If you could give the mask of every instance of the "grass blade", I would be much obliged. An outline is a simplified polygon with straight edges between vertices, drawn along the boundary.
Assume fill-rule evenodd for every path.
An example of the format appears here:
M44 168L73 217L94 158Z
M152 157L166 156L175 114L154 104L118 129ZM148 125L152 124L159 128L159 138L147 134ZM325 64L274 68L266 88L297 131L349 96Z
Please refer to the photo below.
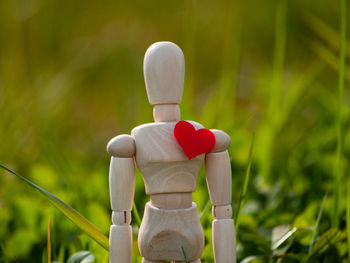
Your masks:
M251 172L252 156L254 141L254 134L253 132L252 137L249 153L248 162L244 183L240 196L238 207L235 218L235 228L236 238L238 233L239 221L240 217L242 208L246 197L246 194L249 182Z
M339 51L340 45L339 47L340 42L339 40L340 38L339 33L335 30L328 24L320 18L310 13L303 12L303 17L306 21L306 25L329 45L334 50ZM346 49L345 47L346 56L350 57L350 42L346 42Z
M200 220L201 224L202 223L204 219L205 219L207 214L211 207L210 201L209 199L206 203L206 204L204 208L200 214L199 216Z
M285 234L278 240L272 245L271 249L274 250L275 250L282 244L292 236L297 230L297 229L298 228L294 227Z
M51 218L50 216L48 220L48 224L47 241L47 262L50 263L51 263Z
M4 263L9 263L9 261L6 255L5 254L5 248L3 243L1 243L0 246L0 252L3 254L0 254L4 258L0 259L4 261Z
M326 194L323 199L322 202L318 215L316 221L314 228L314 229L311 242L309 246L308 253L309 254L311 254L312 248L314 244L318 231L318 227L319 227L320 220L322 216L324 205L325 202L327 198L327 194Z
M90 263L95 261L95 256L88 251L79 251L73 255L68 259L67 263Z
M331 228L321 235L315 243L312 250L310 256L309 254L309 258L313 257L313 256L322 254L325 251L330 247L337 243L338 242L344 239L344 235L343 232L335 228Z
M259 149L260 150L259 159L262 176L267 183L270 175L273 151L277 130L276 130L278 121L280 116L281 104L282 83L283 79L283 70L285 58L285 54L287 34L286 22L287 12L287 0L280 0L276 2L275 35L273 63L271 85L268 104L266 124L261 131Z
M141 221L136 205L134 201L133 204L132 211L137 224L140 228L141 225Z
M182 251L185 261L185 263L189 263L188 262L184 248L181 246Z
M339 62L338 58L335 53L328 48L328 47L321 43L321 42L310 39L306 39L306 41L309 45L312 50L325 62L333 69L336 71L339 71ZM345 71L345 76L344 76L347 81L350 82L350 68L345 65L344 67Z
M1 168L12 174L16 176L20 179L25 182L34 189L36 189L43 196L54 206L60 211L69 219L79 228L86 234L89 236L104 248L108 251L109 249L109 241L107 237L95 226L77 211L73 208L61 200L44 189L33 183L29 180L21 175L4 166L0 164L0 168Z
M347 242L348 252L350 252L350 179L348 179L347 190L346 208L346 228ZM348 253L348 258L350 263L350 253Z
M335 178L333 202L333 209L332 213L331 222L333 227L338 227L339 223L339 211L340 191L342 175L342 168L341 161L343 149L343 134L342 130L343 114L343 95L344 85L345 63L345 55L346 33L346 11L345 0L339 0L340 10L340 44L339 67L338 90L338 109L336 127L337 125L337 146L336 153L335 174Z

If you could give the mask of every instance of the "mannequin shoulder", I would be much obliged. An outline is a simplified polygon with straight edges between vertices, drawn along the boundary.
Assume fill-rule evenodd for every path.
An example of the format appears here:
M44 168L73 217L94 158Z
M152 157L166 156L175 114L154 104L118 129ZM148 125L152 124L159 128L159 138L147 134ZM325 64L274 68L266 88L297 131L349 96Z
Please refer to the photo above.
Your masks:
M231 142L230 136L226 133L223 131L215 129L211 129L211 130L215 136L215 145L212 151L210 152L221 152L227 150Z
M122 134L115 137L111 139L107 145L107 152L114 157L116 157L125 158L134 156L136 151L135 142L134 138L131 136L126 134Z

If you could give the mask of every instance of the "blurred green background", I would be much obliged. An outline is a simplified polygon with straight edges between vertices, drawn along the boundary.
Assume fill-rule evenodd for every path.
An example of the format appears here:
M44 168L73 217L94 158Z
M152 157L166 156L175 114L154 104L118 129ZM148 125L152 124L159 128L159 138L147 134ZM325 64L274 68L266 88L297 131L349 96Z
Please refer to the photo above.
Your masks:
M346 197L349 170L350 138L348 130L350 123L348 89L350 78L350 68L346 67L341 127L343 136L337 137L339 114L338 82L339 68L340 15L341 11L338 1L273 0L219 1L180 0L176 1L130 1L0 0L0 163L11 167L77 209L108 236L110 222L108 175L109 157L105 149L108 140L121 133L128 133L135 126L152 121L152 108L148 102L144 86L142 67L144 52L153 42L165 40L175 42L184 50L186 65L185 89L181 107L182 119L199 121L207 128L223 129L231 136L232 142L229 151L232 159L233 181L233 207L236 212L248 162L249 148L254 131L255 136L252 171L238 233L238 260L246 262L301 262L305 259L314 233L316 242L326 233L328 242L307 259L313 262L346 262L348 255L346 232L346 207L350 202ZM0 262L46 262L46 238L48 217L52 219L53 260L63 262L77 251L88 250L96 256L96 262L107 262L108 254L81 232L37 193L12 175L0 170ZM213 262L210 232L212 219L209 211L202 222L207 237L202 262ZM203 170L198 179L198 191L193 195L201 212L208 199ZM146 201L142 178L137 174L135 201L141 215ZM278 247L274 241L294 227L298 230ZM141 262L135 243L134 262ZM322 200L327 193L324 210L320 215ZM339 143L343 146L341 156L336 154ZM350 57L350 44L346 43L346 56ZM314 228L319 213L319 227ZM136 241L137 226L133 223ZM349 3L344 12L349 15Z

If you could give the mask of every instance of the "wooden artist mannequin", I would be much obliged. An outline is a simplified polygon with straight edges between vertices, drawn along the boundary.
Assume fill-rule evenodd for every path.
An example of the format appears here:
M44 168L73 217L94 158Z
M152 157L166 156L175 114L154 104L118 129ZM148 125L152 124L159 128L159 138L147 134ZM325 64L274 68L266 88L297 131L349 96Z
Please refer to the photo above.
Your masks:
M144 75L149 102L154 105L153 114L155 122L142 125L133 129L131 135L120 135L114 138L108 143L107 150L112 155L109 176L112 213L112 224L110 230L110 263L131 263L132 243L131 213L134 196L135 180L135 164L142 174L145 183L146 193L151 197L146 206L138 237L139 250L143 258L142 263L161 262L168 260L175 262L185 262L184 253L188 262L200 262L200 258L204 245L204 237L199 218L196 204L192 200L192 194L195 190L197 177L200 168L205 160L206 179L213 208L213 242L215 263L231 263L236 262L234 224L232 219L231 196L231 173L230 160L227 150L230 143L230 137L225 133L218 130L206 130L199 123L180 121L180 113L179 104L182 98L185 71L184 56L180 48L171 42L157 42L147 50L144 60Z

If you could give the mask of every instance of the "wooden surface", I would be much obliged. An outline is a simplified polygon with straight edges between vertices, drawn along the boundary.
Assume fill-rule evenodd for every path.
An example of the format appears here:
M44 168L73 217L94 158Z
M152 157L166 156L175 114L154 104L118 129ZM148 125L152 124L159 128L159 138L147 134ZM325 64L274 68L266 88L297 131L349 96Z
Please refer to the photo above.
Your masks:
M234 224L232 219L215 219L213 222L212 232L213 244L215 263L236 263L235 244L235 233Z
M227 205L231 204L232 186L231 170L230 159L227 151L222 152L214 153L207 153L205 161L205 169L207 184L209 191L210 199L213 205L217 205L218 206L223 205Z
M131 262L132 250L132 227L129 225L112 225L110 229L110 236L109 240L110 248L109 262L112 263L129 263Z
M192 206L192 193L165 193L163 194L152 194L150 198L152 206L154 206L158 208L170 209L181 208L188 208Z
M143 176L147 194L168 193L189 192L195 191L198 172L204 160L204 154L198 156L189 160L180 146L176 141L174 137L173 132L176 122L161 122L159 123L151 123L139 126L132 130L132 136L135 140L136 146L136 154L135 159L138 167ZM197 129L203 127L199 123L191 122Z
M222 152L226 150L229 146L231 142L231 140L229 136L224 132L220 130L215 129L211 129L215 136L215 145L211 152Z
M182 51L176 44L169 42L157 42L149 47L144 58L144 75L147 93L150 104L154 105L157 104L178 104L181 102L184 82L185 67L184 60L184 56Z
M190 261L188 262L190 263L200 263L201 262L200 259L196 259L198 260ZM186 261L172 261L172 263L186 263Z
M129 211L124 211L120 212L112 211L112 223L115 225L129 225L131 222L131 212Z
M136 150L135 146L135 142L133 138L129 135L124 134L115 137L110 140L107 146L107 152L111 155L115 157L125 158L128 157L133 157L135 154L135 150Z
M142 258L141 263L166 263L166 261L160 261L156 260L158 261L153 260L149 260L144 258Z
M168 261L158 261L148 260L144 258L143 257L141 263L165 263ZM200 259L196 259L198 260L190 261L188 262L190 263L199 263L201 262ZM171 261L171 263L186 263L186 261Z
M154 121L157 122L172 122L179 121L180 119L180 109L178 104L161 104L159 105L155 105L153 109L153 113Z
M212 208L212 214L215 219L231 219L232 217L232 207L231 205L217 206L214 205Z
M111 157L110 167L109 180L110 193L111 207L113 211L131 211L134 198L135 180L135 167L133 158L123 158Z
M183 247L188 260L195 260L199 258L202 252L204 245L204 238L203 231L200 225L197 207L193 202L192 208L178 209L160 209L153 206L147 202L144 215L140 229L138 239L140 252L143 257L150 260L176 260L183 261L184 259L181 247Z

